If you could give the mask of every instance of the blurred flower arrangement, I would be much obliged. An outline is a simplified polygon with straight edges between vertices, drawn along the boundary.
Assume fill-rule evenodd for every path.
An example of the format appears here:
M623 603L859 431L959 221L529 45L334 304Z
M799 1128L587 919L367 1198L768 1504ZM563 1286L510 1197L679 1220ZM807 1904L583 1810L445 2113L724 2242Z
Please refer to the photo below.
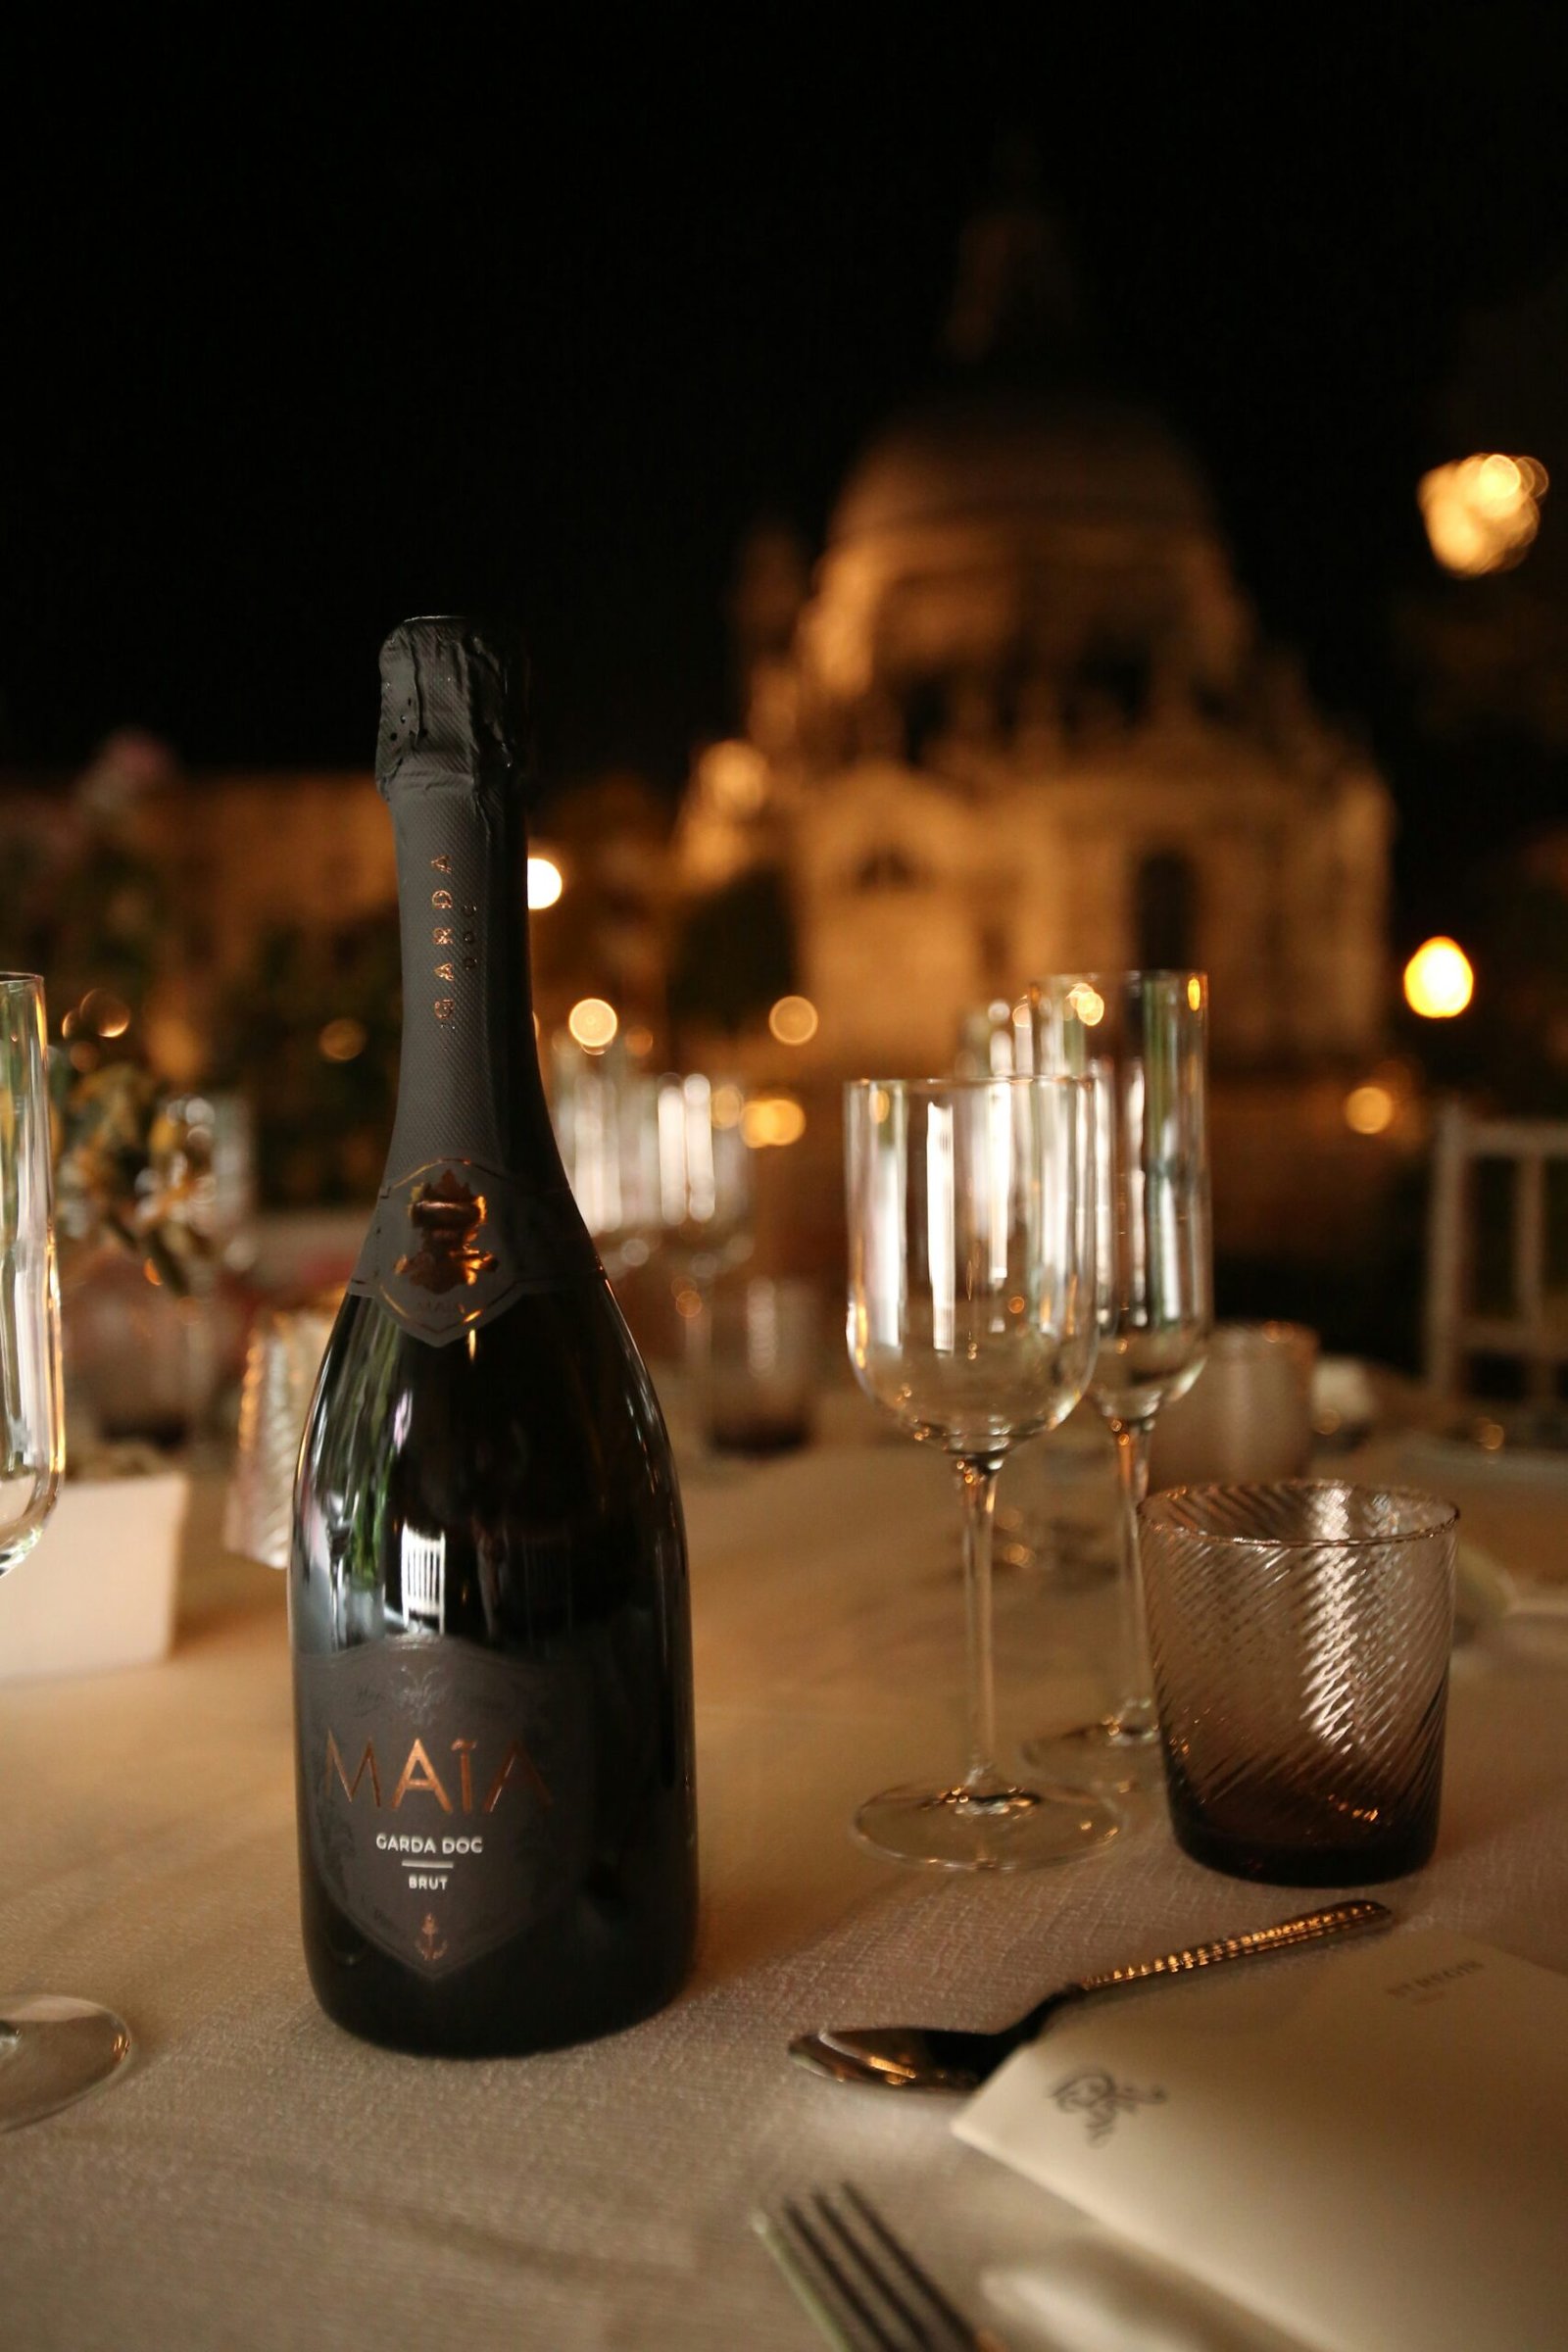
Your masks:
M51 1055L58 1228L68 1246L119 1245L180 1298L200 1289L215 1256L215 1192L212 1108L199 1098L169 1097L151 1071L129 1060L114 1061L81 1073L64 1054Z

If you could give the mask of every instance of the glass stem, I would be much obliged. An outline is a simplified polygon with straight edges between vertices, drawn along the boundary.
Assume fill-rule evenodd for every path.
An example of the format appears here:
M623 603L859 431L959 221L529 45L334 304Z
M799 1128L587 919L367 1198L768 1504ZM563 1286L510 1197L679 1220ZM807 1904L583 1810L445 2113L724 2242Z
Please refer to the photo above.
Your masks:
M956 1464L962 1515L968 1675L968 1764L963 1786L972 1794L994 1792L1001 1787L995 1764L996 1731L992 1572L995 1495L1001 1458L958 1457Z
M1117 1663L1121 1689L1110 1719L1119 1738L1148 1739L1154 1735L1156 1720L1140 1560L1138 1507L1147 1496L1152 1419L1111 1422L1116 1446L1122 1540L1117 1594L1118 1623Z

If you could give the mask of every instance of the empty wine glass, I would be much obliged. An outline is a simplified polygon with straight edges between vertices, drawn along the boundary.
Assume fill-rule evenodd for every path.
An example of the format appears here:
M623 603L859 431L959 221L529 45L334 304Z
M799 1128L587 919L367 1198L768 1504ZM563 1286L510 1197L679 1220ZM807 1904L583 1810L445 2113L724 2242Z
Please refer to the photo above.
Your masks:
M1016 1870L1071 1858L1116 1836L1118 1815L1094 1797L1042 1792L997 1771L991 1577L995 1485L1003 1459L1013 1446L1059 1423L1084 1392L1096 1349L1092 1085L1082 1078L1026 1077L855 1082L847 1090L847 1169L850 1264L848 1345L858 1382L915 1440L940 1446L953 1460L962 1505L969 1680L969 1757L963 1778L951 1787L891 1788L860 1806L854 1827L864 1844L894 1858L961 1869Z
M33 1548L53 1508L65 1462L59 1307L52 1208L52 1165L42 982L30 975L0 975L0 1397L4 1457L0 1478L0 1575L15 1569ZM120 2018L94 2004L62 1995L0 1995L0 2129L12 2128L58 2110L111 2077L131 2054L131 2038Z
M649 1260L662 1224L659 1105L661 1083L639 1071L618 1047L590 1057L566 1036L554 1045L553 1122L566 1174L578 1206L611 1282L616 1283Z
M1191 971L1055 975L1032 986L1027 995L1036 1069L1091 1076L1096 1098L1100 1341L1090 1394L1115 1438L1122 1511L1122 1545L1117 1587L1116 1700L1101 1721L1026 1744L1026 1759L1072 1783L1114 1789L1155 1786L1160 1776L1159 1742L1139 1572L1137 1509L1148 1492L1150 1441L1158 1410L1191 1388L1203 1363L1213 1313L1205 1095L1207 988L1204 976Z

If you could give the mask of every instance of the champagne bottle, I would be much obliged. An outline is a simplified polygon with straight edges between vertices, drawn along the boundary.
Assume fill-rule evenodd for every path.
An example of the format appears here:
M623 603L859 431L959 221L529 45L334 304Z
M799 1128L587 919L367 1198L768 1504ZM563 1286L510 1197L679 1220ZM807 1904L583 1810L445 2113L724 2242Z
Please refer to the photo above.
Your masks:
M289 1586L304 1942L312 1983L325 2012L355 2033L407 2050L520 2052L597 2035L648 2014L674 1994L689 1963L697 1899L688 1597L683 1521L668 1443L653 1391L565 1185L540 1081L530 1005L520 759L523 688L521 657L469 621L417 618L384 645L376 779L396 828L404 981L403 1057L393 1139L373 1221L326 1350L300 1455Z

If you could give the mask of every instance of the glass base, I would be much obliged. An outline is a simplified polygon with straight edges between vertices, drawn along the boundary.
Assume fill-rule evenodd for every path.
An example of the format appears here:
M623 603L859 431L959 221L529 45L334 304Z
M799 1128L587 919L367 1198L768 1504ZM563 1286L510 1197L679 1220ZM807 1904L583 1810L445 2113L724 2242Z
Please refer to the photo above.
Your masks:
M95 2004L66 1995L0 1995L0 2131L17 2128L55 2113L112 2080L129 2061L134 2051L130 2034L119 2016Z
M1163 1783L1163 1761L1157 1724L1145 1726L1112 1716L1059 1734L1042 1736L1025 1743L1021 1752L1028 1763L1046 1772L1063 1788L1123 1795L1151 1793Z
M982 1871L1020 1871L1069 1861L1114 1839L1123 1825L1115 1810L1088 1795L1064 1790L1046 1791L999 1784L995 1788L891 1788L867 1800L854 1816L853 1831L859 1843L886 1858L937 1868Z

